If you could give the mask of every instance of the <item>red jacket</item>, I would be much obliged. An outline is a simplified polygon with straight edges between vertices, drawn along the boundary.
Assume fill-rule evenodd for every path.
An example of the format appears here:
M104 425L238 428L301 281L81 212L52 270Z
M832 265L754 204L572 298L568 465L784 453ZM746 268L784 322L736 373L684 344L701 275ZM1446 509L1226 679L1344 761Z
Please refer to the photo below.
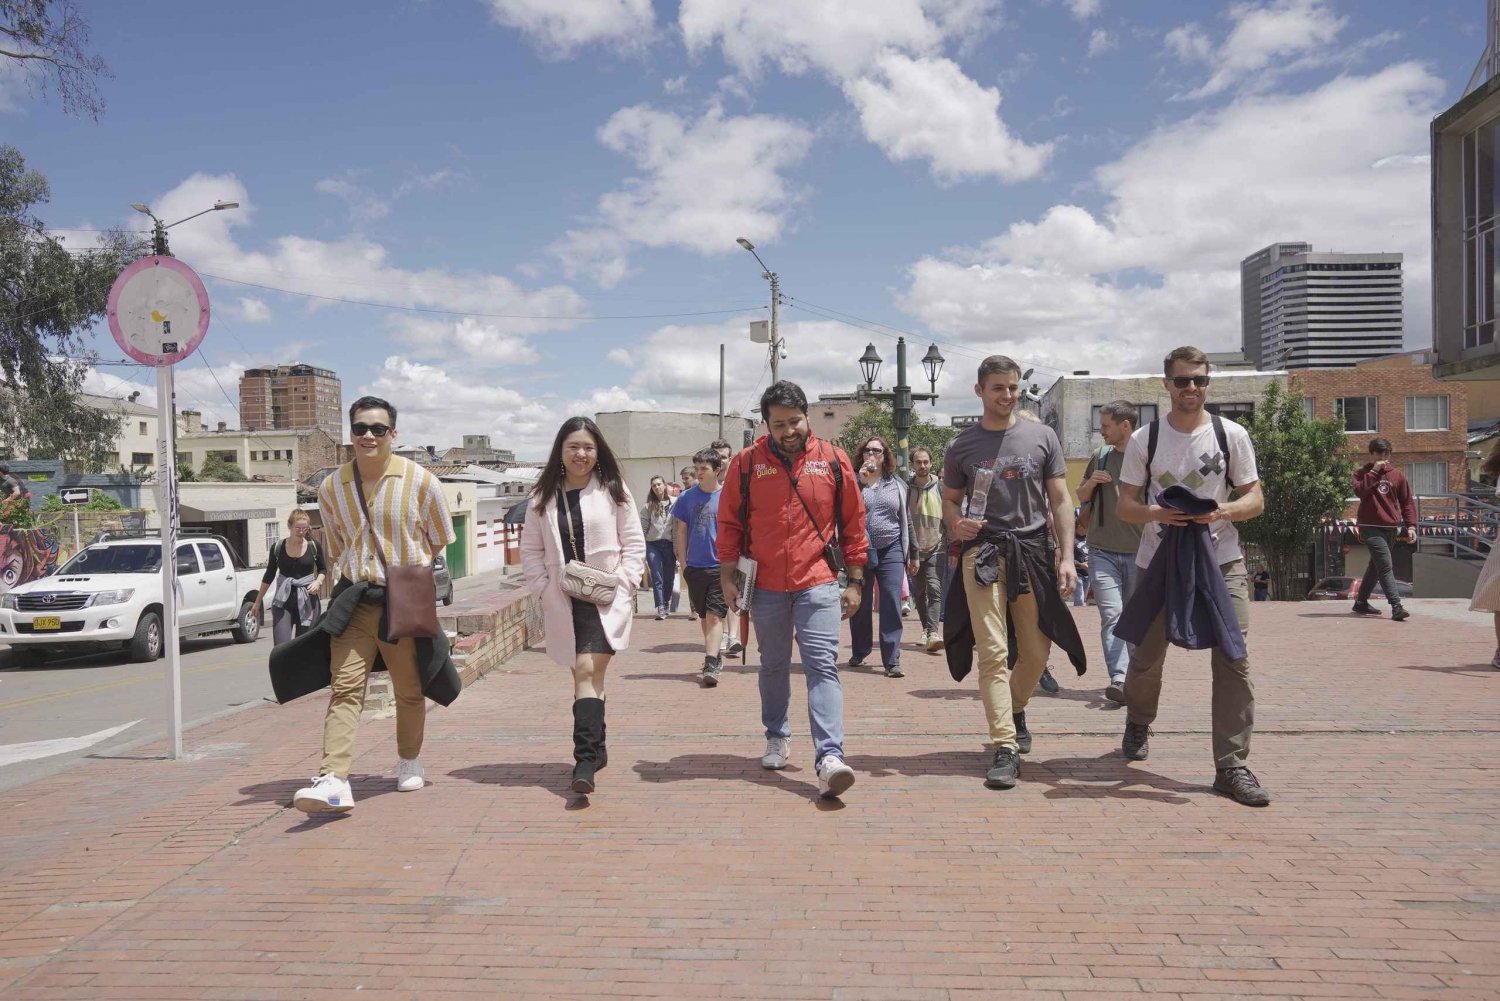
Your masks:
M1360 500L1356 520L1358 525L1389 527L1414 527L1417 522L1417 513L1409 482L1401 472L1390 466L1377 472L1371 462L1356 470L1353 475L1354 489Z
M864 507L859 483L847 454L832 444L809 436L805 450L790 465L790 476L782 458L771 450L768 437L764 436L732 459L725 478L717 520L717 548L721 564L733 564L740 556L745 532L740 513L742 477L747 469L750 477L749 498L750 556L758 562L757 586L771 591L796 592L836 580L823 555L823 538L832 538L835 499L834 461L842 468L841 548L847 567L862 567L867 563L868 551ZM791 478L817 520L817 529L791 487Z

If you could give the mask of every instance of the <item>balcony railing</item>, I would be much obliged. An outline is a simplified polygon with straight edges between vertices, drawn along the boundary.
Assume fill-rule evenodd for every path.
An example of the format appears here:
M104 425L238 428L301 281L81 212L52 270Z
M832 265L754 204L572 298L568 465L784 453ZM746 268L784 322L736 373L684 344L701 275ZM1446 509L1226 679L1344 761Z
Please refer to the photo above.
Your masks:
M1482 560L1487 557L1500 531L1500 507L1493 503L1494 498L1482 499L1461 494L1419 496L1416 500L1418 511L1418 546L1422 552L1436 552L1467 560Z

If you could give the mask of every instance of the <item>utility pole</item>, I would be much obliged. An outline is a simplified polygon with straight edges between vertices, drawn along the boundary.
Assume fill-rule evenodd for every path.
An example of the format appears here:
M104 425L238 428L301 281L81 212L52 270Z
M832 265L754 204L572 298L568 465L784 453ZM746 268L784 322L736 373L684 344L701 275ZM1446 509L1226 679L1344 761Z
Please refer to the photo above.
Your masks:
M778 329L779 285L779 278L776 273L767 271L771 292L770 333L770 380L773 385L779 381L779 365L781 346Z
M895 433L897 440L895 444L899 465L902 470L909 468L910 429L912 420L913 401L911 388L907 383L907 364L906 343L904 337L898 338L897 353L897 383L893 390L893 420Z
M719 395L718 418L718 440L724 440L725 394L725 345L721 342L719 354Z

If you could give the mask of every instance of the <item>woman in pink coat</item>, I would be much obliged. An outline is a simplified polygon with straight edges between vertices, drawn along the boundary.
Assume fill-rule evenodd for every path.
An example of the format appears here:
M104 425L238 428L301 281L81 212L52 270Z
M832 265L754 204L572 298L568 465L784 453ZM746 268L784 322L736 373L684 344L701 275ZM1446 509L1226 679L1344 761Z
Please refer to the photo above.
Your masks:
M595 790L595 772L606 766L604 676L612 654L628 646L634 610L634 593L644 572L646 544L632 496L623 481L617 461L596 424L587 417L571 417L559 428L550 457L530 495L521 544L523 570L529 589L541 600L548 650L555 661L573 669L574 762L572 790L586 794ZM561 588L564 565L574 559L614 574L617 587L611 604L603 606L569 597Z

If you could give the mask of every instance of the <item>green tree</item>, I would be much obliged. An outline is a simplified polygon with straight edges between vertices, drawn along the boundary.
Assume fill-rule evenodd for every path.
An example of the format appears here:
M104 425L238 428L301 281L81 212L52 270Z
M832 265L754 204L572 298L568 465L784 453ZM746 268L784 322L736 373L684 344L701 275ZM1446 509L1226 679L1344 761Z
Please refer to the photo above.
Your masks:
M112 495L102 490L96 489L91 492L90 500L84 506L84 510L93 511L102 511L123 510L123 504Z
M1273 597L1300 601L1304 592L1294 584L1296 572L1306 567L1307 555L1324 523L1342 513L1351 490L1352 463L1345 453L1345 430L1338 421L1309 419L1300 394L1288 394L1278 383L1270 383L1246 424L1254 447L1265 503L1264 514L1238 526L1243 540L1260 546L1268 559Z
M896 440L893 408L889 403L873 401L862 410L850 417L835 442L847 452L857 467L861 461L857 451L871 436L880 435L896 448ZM925 447L931 451L935 464L939 464L948 445L957 434L957 429L942 426L925 419L914 410L909 436L910 448Z
M0 56L18 68L20 76L34 89L41 91L55 90L65 113L82 114L97 120L105 107L96 87L97 78L111 76L102 58L87 51L89 36L88 26L72 0L0 0Z
M247 478L236 462L210 451L205 457L195 477L199 482L244 482ZM179 483L183 480L179 475Z
M92 324L105 314L108 291L121 268L145 250L144 241L118 233L107 235L99 246L71 251L50 235L33 209L48 200L50 191L46 177L28 168L18 149L0 143L0 425L9 448L37 457L61 458L76 467L98 472L113 460L120 417L89 406L78 397L89 365L97 358L88 348Z

